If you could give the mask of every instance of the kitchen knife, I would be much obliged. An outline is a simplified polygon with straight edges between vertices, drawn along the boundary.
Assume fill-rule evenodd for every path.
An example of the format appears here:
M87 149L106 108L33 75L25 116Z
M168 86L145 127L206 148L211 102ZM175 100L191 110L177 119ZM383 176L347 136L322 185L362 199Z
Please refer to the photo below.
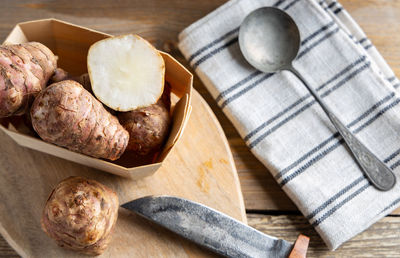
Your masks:
M148 196L128 202L121 206L172 231L183 237L209 249L219 254L229 257L269 257L274 258L293 257L305 257L309 240L306 236L300 235L295 244L267 235L248 226L220 212L201 204L177 197L167 196Z

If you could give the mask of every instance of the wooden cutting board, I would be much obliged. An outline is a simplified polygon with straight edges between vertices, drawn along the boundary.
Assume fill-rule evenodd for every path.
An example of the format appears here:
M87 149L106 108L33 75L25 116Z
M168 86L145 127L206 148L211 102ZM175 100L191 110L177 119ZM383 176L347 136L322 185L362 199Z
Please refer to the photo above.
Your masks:
M78 257L77 253L60 248L40 229L40 219L43 207L50 192L60 180L73 175L78 175L97 180L114 189L118 194L121 204L139 197L150 195L172 195L182 197L205 204L246 223L245 209L237 173L227 141L222 129L211 109L195 90L192 99L193 111L182 138L163 165L155 175L136 181L109 174L19 146L3 133L0 133L0 176L0 232L13 248L23 257ZM101 257L195 257L212 256L213 254L124 209L120 207L118 220L110 246Z

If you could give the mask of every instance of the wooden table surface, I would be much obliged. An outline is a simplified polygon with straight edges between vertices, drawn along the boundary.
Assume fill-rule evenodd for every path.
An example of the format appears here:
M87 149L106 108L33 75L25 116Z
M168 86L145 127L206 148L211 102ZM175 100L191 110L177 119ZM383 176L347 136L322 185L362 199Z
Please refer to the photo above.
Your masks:
M399 212L395 212L381 220L363 233L348 242L334 252L329 252L315 231L278 186L267 170L249 151L230 122L217 106L208 92L197 76L195 76L194 86L201 94L212 108L220 121L231 146L240 179L248 217L249 224L257 229L267 233L293 241L300 232L304 233L311 237L310 249L308 253L309 257L319 257L323 256L334 257L400 257L400 223ZM187 67L189 67L177 47L177 36L180 31L193 22L202 17L225 2L225 0L204 0L200 1L182 0L138 0L98 1L89 0L27 1L3 0L0 9L0 37L3 41L7 35L16 23L29 20L53 17L115 35L130 32L136 33L150 40L157 48L170 53ZM400 76L400 0L341 0L342 4L361 26L398 76ZM12 248L0 237L0 257L18 257Z

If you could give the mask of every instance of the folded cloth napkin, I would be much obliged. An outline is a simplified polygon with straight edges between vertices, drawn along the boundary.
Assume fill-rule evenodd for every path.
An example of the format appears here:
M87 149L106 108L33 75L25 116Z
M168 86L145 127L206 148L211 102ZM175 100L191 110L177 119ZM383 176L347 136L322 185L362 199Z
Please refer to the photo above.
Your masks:
M252 151L274 176L279 184L319 233L330 249L335 249L350 238L361 232L397 207L400 201L400 96L396 91L400 83L392 71L360 28L338 2L330 0L232 0L185 29L179 36L179 48ZM320 107L299 80L289 72L270 74L258 72L245 61L238 46L238 29L245 16L255 9L265 6L274 6L288 12L299 26L302 41L299 53L294 65L337 115L357 137L394 171L398 179L396 186L388 192L379 191L371 185L353 159L342 139Z

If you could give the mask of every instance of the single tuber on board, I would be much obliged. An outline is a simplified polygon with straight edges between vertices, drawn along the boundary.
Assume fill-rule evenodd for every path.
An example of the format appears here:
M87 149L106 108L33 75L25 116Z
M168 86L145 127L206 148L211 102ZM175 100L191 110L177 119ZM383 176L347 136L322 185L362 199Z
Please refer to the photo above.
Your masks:
M70 80L65 80L49 86L38 95L33 103L31 110L32 125L34 129L42 139L60 146L65 147L73 151L81 153L97 158L102 158L112 160L118 159L124 152L129 140L129 134L121 125L116 117L110 114L96 98L95 98L77 82Z
M41 222L42 228L46 234L55 240L59 246L71 249L89 255L99 255L106 249L111 239L112 232L117 220L119 203L117 194L107 187L94 180L90 180L80 177L69 177L59 183L51 193L45 205L42 216Z
M0 46L0 117L6 117L14 115L19 115L23 114L29 110L29 105L33 99L46 85L48 81L55 71L57 64L57 60L52 51L42 44L37 42L22 43L24 44L6 45Z

